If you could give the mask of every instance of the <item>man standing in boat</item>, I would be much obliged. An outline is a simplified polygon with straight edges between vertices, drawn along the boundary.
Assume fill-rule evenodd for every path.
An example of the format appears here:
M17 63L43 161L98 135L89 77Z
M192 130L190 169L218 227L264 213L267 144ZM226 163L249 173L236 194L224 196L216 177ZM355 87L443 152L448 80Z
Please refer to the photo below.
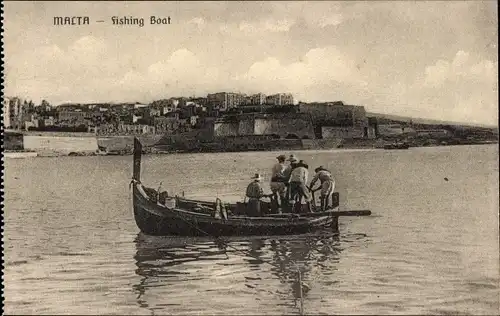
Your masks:
M321 193L320 197L321 209L322 211L326 211L329 206L329 200L334 190L335 186L335 181L330 171L326 169L322 166L315 169L315 174L310 184L311 191L316 182L319 180L321 184Z
M291 163L287 166L287 167L284 173L286 178L285 182L287 191L286 195L287 201L292 199L292 196L290 186L290 179L292 170L296 168L299 161L297 157L293 154L286 160Z
M261 179L260 174L255 174L252 178L253 181L247 186L246 192L246 196L248 199L247 209L249 213L249 216L261 216L261 198L265 197L261 183Z
M292 162L292 169L290 177L290 195L294 202L297 201L300 203L304 198L308 203L310 200L310 196L306 185L308 178L308 165L302 160L301 160L293 166L294 162Z
M286 201L286 196L288 175L287 172L289 167L285 165L286 155L280 155L276 158L279 162L275 164L272 169L271 180L270 187L273 194L275 200L278 201L278 207L282 207Z

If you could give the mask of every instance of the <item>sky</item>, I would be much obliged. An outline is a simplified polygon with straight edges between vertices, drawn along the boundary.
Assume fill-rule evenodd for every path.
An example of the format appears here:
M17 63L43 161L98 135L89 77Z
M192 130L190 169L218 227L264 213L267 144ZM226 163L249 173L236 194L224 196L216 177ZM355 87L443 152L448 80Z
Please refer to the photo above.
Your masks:
M284 92L293 93L296 99L303 102L341 100L348 104L365 105L366 111L450 121L498 125L498 17L496 1L382 1L360 2L355 1L204 2L9 2L4 2L4 77L5 95L32 99L36 104L45 99L55 105L65 102L149 102L159 99L180 96L200 96L219 91L270 94ZM74 26L53 26L53 16L90 16L90 25ZM111 16L144 18L145 25L116 26L111 23ZM151 15L171 18L171 25L149 25Z

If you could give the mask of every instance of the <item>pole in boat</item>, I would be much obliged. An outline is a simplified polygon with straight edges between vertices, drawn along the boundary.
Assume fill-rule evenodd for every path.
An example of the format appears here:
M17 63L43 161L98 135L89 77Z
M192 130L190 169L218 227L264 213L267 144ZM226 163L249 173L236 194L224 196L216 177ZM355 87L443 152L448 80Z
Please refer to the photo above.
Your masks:
M134 142L133 163L133 179L140 182L141 170L141 161L142 149L142 145L138 138L134 136Z

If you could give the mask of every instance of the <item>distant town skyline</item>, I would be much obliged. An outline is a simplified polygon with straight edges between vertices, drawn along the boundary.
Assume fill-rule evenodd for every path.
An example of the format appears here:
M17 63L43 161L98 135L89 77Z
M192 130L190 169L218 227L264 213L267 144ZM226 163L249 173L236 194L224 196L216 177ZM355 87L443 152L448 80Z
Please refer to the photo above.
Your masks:
M398 2L246 2L48 2L5 2L4 7L4 95L33 99L36 104L45 99L55 105L67 102L81 103L102 102L147 102L177 96L201 96L222 91L247 93L292 93L296 99L305 102L342 100L346 103L364 105L367 111L442 120L498 125L498 81L497 29L498 19L496 3L492 1ZM53 26L53 17L68 16L89 16L91 24L78 26ZM144 25L112 25L112 16L144 18ZM151 15L171 18L171 25L149 25Z

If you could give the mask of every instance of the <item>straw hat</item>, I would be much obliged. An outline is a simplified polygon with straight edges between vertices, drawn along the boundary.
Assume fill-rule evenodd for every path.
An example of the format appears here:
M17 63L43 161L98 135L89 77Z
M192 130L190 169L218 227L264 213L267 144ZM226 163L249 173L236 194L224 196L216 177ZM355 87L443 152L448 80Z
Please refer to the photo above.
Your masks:
M262 180L261 179L261 178L260 174L256 173L251 179L258 181Z
M306 168L307 170L309 167L308 165L304 160L300 160L298 164L301 166Z
M316 168L315 171L316 172L318 172L324 170L326 171L328 169L326 169L322 166L320 166Z
M295 163L299 162L298 158L294 155L292 153L288 159L288 161L292 162L290 163Z

